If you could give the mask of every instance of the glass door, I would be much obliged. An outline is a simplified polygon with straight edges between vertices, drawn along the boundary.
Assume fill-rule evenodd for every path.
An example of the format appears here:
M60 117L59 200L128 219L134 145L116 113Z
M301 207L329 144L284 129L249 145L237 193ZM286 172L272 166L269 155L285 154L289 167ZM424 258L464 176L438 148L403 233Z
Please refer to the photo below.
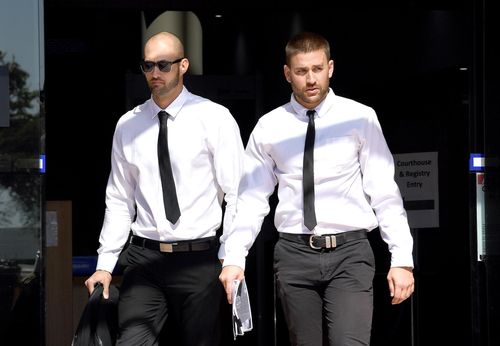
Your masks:
M500 112L500 101L498 97L500 90L500 52L498 43L500 38L500 25L497 12L493 11L495 0L481 0L474 3L475 39L473 84L473 99L474 109L471 122L475 140L471 147L479 152L482 160L478 162L481 172L475 173L475 191L476 201L472 201L471 207L476 221L473 228L472 237L477 240L475 247L471 249L472 259L472 297L474 345L483 346L499 345L500 341L500 278L500 139L498 133L498 119Z
M0 340L7 345L43 345L43 279L42 275L43 243L42 235L43 203L44 141L43 105L40 92L43 88L43 0L2 0L0 4L0 83Z

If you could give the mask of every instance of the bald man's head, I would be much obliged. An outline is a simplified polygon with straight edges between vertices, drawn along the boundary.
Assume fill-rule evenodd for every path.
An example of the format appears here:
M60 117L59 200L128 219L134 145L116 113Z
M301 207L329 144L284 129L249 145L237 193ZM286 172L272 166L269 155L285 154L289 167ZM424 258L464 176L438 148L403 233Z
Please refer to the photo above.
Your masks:
M184 57L184 48L182 43L179 38L175 35L171 33L167 32L159 32L148 39L145 45L144 50L144 56L147 56L148 49L150 49L151 45L160 46L164 46L167 51L177 58Z

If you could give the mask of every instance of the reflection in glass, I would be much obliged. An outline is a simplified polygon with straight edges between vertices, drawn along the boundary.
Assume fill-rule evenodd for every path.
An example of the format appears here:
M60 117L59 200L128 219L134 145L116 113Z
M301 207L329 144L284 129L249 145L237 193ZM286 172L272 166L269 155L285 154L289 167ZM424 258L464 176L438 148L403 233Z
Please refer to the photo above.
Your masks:
M34 103L38 105L39 97L39 92L30 90L27 85L29 74L24 70L15 61L9 62L5 61L5 54L0 50L0 66L7 66L8 71L9 89L10 95L9 100L10 126L0 128L0 172L19 171L24 171L39 168L38 160L40 152L40 147L41 143L40 136L41 129L40 122L40 114L39 107L34 107ZM33 114L34 108L38 110Z
M43 27L43 0L1 0L0 5L0 32L7 34L0 36L0 242L0 345L43 345L43 310L44 304L41 273L42 227L41 229L43 178L39 169L39 158L43 148L43 138L42 109L40 101L40 90L43 61L42 47Z
M40 223L41 177L30 174L20 174L0 174L0 335L2 339L2 343L7 340L6 345L18 344L15 340L23 340L22 345L38 345L40 338L41 298L40 261Z

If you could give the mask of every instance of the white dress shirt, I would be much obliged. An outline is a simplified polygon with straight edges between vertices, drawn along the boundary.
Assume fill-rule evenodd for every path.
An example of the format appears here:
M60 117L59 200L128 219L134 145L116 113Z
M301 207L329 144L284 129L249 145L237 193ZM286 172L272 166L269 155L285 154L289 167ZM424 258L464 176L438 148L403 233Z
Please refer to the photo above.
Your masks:
M157 154L157 144L159 129L158 113L161 109L150 99L125 114L119 119L114 133L112 149L111 170L106 191L106 211L99 242L97 269L112 271L131 229L136 236L163 241L186 240L214 236L222 221L221 203L225 197L226 209L223 226L225 230L229 229L234 215L239 181L242 173L243 147L238 126L227 108L194 94L183 88L183 92L164 110L170 114L168 121L168 135L169 151L181 215L175 226L166 220Z
M278 203L275 213L275 226L279 232L302 234L332 234L360 229L372 230L379 225L382 237L387 244L392 255L392 266L413 266L412 252L413 242L399 189L394 180L394 169L393 158L388 148L375 112L372 108L349 99L337 96L330 89L326 98L316 109L315 125L316 129L314 156L315 208L318 223L312 233L305 227L303 221L303 204L302 173L304 144L308 121L305 108L298 103L292 95L290 102L262 116L253 130L246 148L244 163L244 171L240 187L236 215L231 232L226 232L221 239L223 243L219 257L225 257L224 266L233 264L244 268L244 260L260 230L264 218L270 209L268 200L278 182Z

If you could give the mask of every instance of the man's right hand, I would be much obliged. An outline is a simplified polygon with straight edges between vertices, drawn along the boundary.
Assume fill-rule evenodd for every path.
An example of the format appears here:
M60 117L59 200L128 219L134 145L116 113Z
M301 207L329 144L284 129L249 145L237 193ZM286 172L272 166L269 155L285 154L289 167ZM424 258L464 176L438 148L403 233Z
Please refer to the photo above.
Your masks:
M223 267L219 279L223 285L226 292L228 304L232 304L232 285L234 280L238 280L240 281L244 279L244 270L238 266L234 265L230 265Z
M108 271L102 270L96 270L96 272L84 282L89 292L89 296L93 293L95 285L100 282L103 286L103 297L106 299L110 298L109 297L109 287L112 279L112 275Z

